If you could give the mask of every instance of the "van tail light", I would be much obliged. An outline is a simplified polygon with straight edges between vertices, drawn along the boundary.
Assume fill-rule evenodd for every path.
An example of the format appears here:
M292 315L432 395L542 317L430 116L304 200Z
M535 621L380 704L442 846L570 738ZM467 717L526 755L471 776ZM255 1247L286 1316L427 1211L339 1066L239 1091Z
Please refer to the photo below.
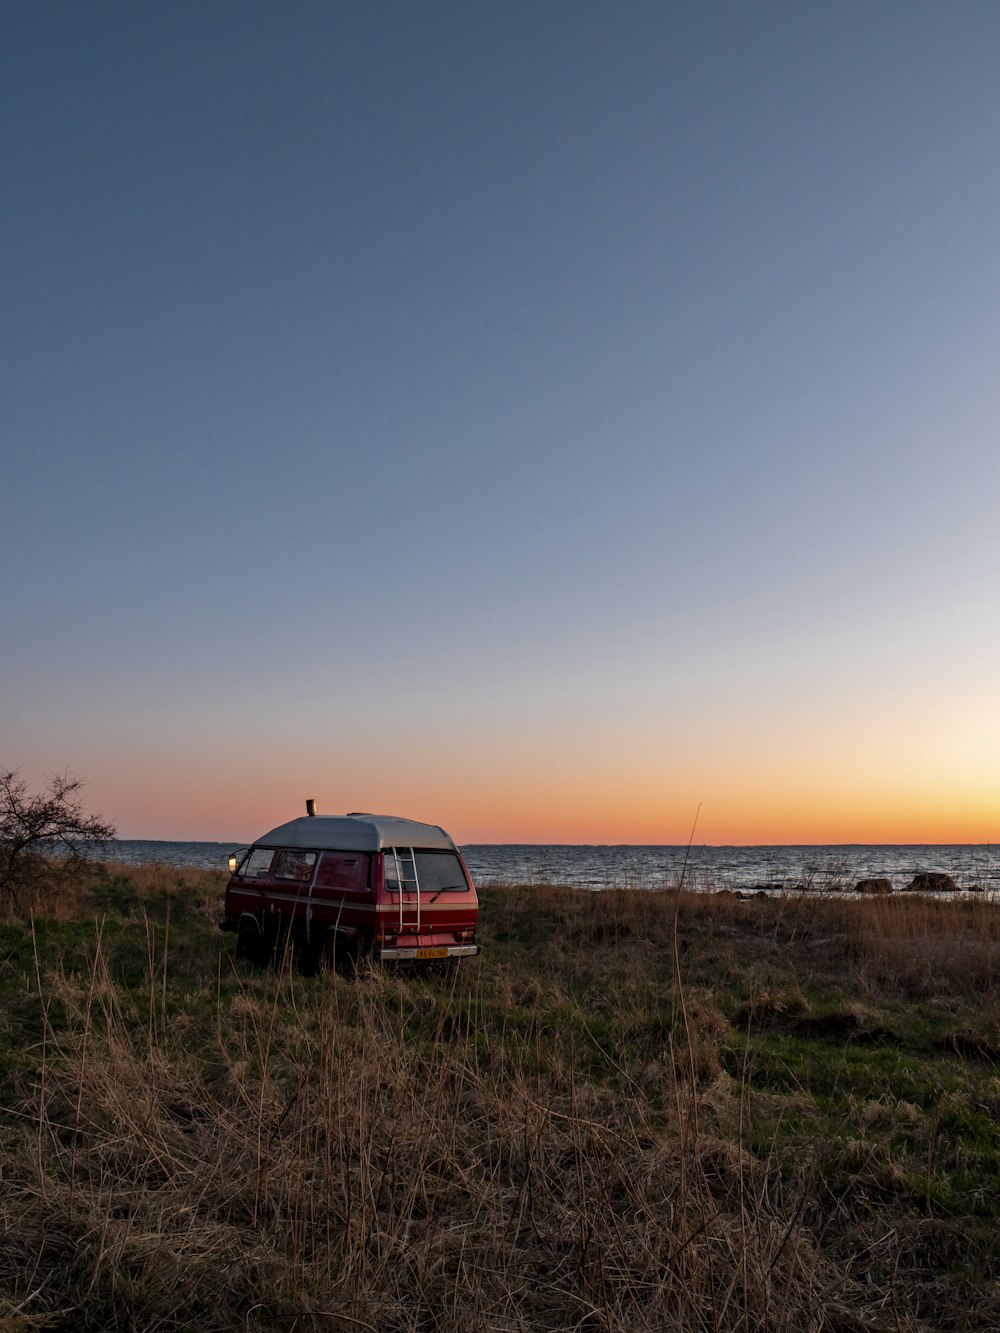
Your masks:
M462 928L457 932L458 939L463 942L471 942L474 938L475 928L470 926Z
M392 946L396 944L398 936L398 932L389 930L378 930L376 933L376 942L381 945Z

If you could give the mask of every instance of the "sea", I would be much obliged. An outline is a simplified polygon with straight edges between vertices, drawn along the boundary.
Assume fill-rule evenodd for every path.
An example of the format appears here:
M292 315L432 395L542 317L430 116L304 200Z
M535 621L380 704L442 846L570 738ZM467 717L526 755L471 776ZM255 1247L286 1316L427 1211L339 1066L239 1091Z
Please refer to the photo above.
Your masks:
M930 871L950 874L960 891L1000 893L1000 844L869 845L865 844L742 846L468 844L460 847L475 883L559 884L586 890L628 888L663 889L682 883L692 889L778 894L805 890L850 891L861 878L888 877L896 891L905 889L917 873ZM132 864L157 862L178 866L225 869L229 853L243 845L238 842L195 842L143 840L119 840L105 846L102 856Z

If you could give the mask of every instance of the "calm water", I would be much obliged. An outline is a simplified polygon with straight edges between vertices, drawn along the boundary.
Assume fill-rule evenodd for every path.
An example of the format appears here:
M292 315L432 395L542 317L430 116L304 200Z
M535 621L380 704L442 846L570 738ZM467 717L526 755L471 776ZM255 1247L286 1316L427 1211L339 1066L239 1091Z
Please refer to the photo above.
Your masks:
M657 888L677 884L687 857L685 883L694 888L793 889L802 886L832 889L853 886L858 879L871 876L888 876L896 889L904 889L917 871L944 871L953 877L960 888L1000 891L1000 848L989 845L879 845L692 847L658 846L515 845L467 845L461 849L476 882L556 883L591 889L635 886ZM155 861L169 864L225 869L228 855L239 843L122 840L112 844L112 855L132 864Z

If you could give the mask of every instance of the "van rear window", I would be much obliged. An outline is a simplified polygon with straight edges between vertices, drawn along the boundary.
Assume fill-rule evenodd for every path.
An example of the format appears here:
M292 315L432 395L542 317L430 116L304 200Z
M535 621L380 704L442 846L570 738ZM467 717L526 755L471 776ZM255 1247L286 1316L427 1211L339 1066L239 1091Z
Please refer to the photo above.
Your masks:
M384 856L385 886L389 892L398 892L402 877L404 892L414 893L418 880L421 893L435 893L447 891L464 891L468 888L458 856L454 852L405 848L386 849Z

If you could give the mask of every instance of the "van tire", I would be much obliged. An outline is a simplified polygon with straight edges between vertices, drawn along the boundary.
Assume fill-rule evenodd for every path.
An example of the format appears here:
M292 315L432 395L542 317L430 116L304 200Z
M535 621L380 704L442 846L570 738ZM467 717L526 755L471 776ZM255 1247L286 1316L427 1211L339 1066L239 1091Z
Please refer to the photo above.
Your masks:
M347 977L354 976L357 964L357 943L346 939L335 928L330 928L325 933L318 949L318 961L320 970L328 970Z
M358 950L356 944L339 938L334 943L332 966L337 973L351 979L356 973L358 964Z
M323 947L314 940L309 940L303 935L297 940L294 953L296 966L301 975L309 977L315 976L320 972L323 962Z
M262 967L267 963L270 952L266 938L257 920L251 915L244 915L239 922L236 935L235 956L237 960L245 960L255 966Z

